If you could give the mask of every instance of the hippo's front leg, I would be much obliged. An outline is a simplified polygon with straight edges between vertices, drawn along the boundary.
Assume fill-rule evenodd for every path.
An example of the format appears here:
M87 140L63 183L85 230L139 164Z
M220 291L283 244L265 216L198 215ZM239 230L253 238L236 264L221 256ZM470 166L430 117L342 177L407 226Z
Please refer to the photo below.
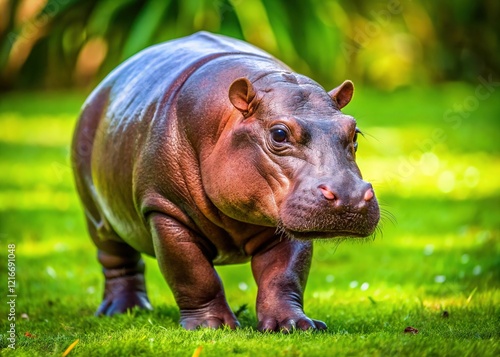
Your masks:
M154 242L156 256L161 271L169 285L180 309L180 324L186 329L191 330L201 327L219 328L225 325L233 329L239 326L237 319L230 309L226 301L221 281L211 263L200 247L195 234L176 220L160 213L152 213L149 218L150 225Z
M303 294L311 262L312 252L312 242L285 239L270 249L254 256L252 260L252 271L258 286L257 307L258 327L259 331L289 331L293 329L305 330L310 329L326 330L326 325L321 321L313 320L306 316L303 310Z

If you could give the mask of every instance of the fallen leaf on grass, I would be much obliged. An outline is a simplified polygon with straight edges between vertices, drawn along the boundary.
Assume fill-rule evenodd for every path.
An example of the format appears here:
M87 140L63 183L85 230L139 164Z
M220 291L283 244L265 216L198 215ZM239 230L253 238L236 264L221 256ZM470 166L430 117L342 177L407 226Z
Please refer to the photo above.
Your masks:
M78 343L79 341L79 339L78 339L74 341L64 352L62 356L62 357L66 357Z
M201 352L203 348L203 346L198 346L194 351L192 357L199 357Z
M36 335L34 335L27 331L28 332L25 332L24 336L31 338L36 338Z
M418 333L418 329L414 328L409 326L410 327L406 327L404 331L404 333L418 334L416 333Z

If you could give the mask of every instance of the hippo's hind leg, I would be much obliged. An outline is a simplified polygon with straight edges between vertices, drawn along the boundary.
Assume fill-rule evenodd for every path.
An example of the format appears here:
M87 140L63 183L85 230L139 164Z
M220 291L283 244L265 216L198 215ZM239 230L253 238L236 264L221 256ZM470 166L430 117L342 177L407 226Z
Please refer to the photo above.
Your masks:
M104 300L95 314L100 315L112 315L116 313L121 313L136 306L147 309L151 309L151 305L147 297L144 279L144 264L139 253L127 244L120 242L120 239L110 226L105 223L104 216L96 203L93 190L91 161L93 150L93 144L97 129L102 118L105 114L109 99L109 87L105 87L101 93L95 94L91 102L85 106L75 130L72 146L71 157L76 187L85 210L89 234L98 249L98 259L102 266L105 279Z
M95 244L98 248L98 259L103 268L103 273L105 278L105 282L103 300L95 315L111 315L124 312L135 307L152 310L152 307L147 296L144 276L145 266L140 254L127 244L116 241L116 233L102 224L96 224L91 218L87 218L89 232Z

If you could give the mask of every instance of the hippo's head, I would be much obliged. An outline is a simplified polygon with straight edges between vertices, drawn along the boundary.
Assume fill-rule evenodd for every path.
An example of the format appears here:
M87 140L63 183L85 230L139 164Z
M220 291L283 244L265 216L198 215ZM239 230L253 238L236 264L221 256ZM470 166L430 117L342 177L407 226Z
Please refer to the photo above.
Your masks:
M220 156L204 178L208 196L223 213L237 220L265 226L276 226L289 236L301 239L314 238L328 238L341 236L356 237L368 236L374 232L380 217L379 207L371 184L363 180L355 160L359 130L354 119L340 111L351 99L353 92L353 82L347 81L329 92L307 77L286 72L266 74L252 83L246 77L235 80L229 88L229 98L234 110L213 151Z

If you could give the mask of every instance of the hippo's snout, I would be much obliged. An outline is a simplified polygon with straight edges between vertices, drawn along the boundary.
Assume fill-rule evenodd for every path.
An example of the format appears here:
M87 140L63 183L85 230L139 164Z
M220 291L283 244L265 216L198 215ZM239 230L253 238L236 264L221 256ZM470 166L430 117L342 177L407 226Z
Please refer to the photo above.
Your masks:
M284 231L297 238L330 238L342 236L357 237L366 237L373 233L380 218L379 206L371 183L360 180L354 188L344 184L325 183L327 180L321 180L319 184L313 185L313 188L299 188L289 196L281 211L281 221Z

